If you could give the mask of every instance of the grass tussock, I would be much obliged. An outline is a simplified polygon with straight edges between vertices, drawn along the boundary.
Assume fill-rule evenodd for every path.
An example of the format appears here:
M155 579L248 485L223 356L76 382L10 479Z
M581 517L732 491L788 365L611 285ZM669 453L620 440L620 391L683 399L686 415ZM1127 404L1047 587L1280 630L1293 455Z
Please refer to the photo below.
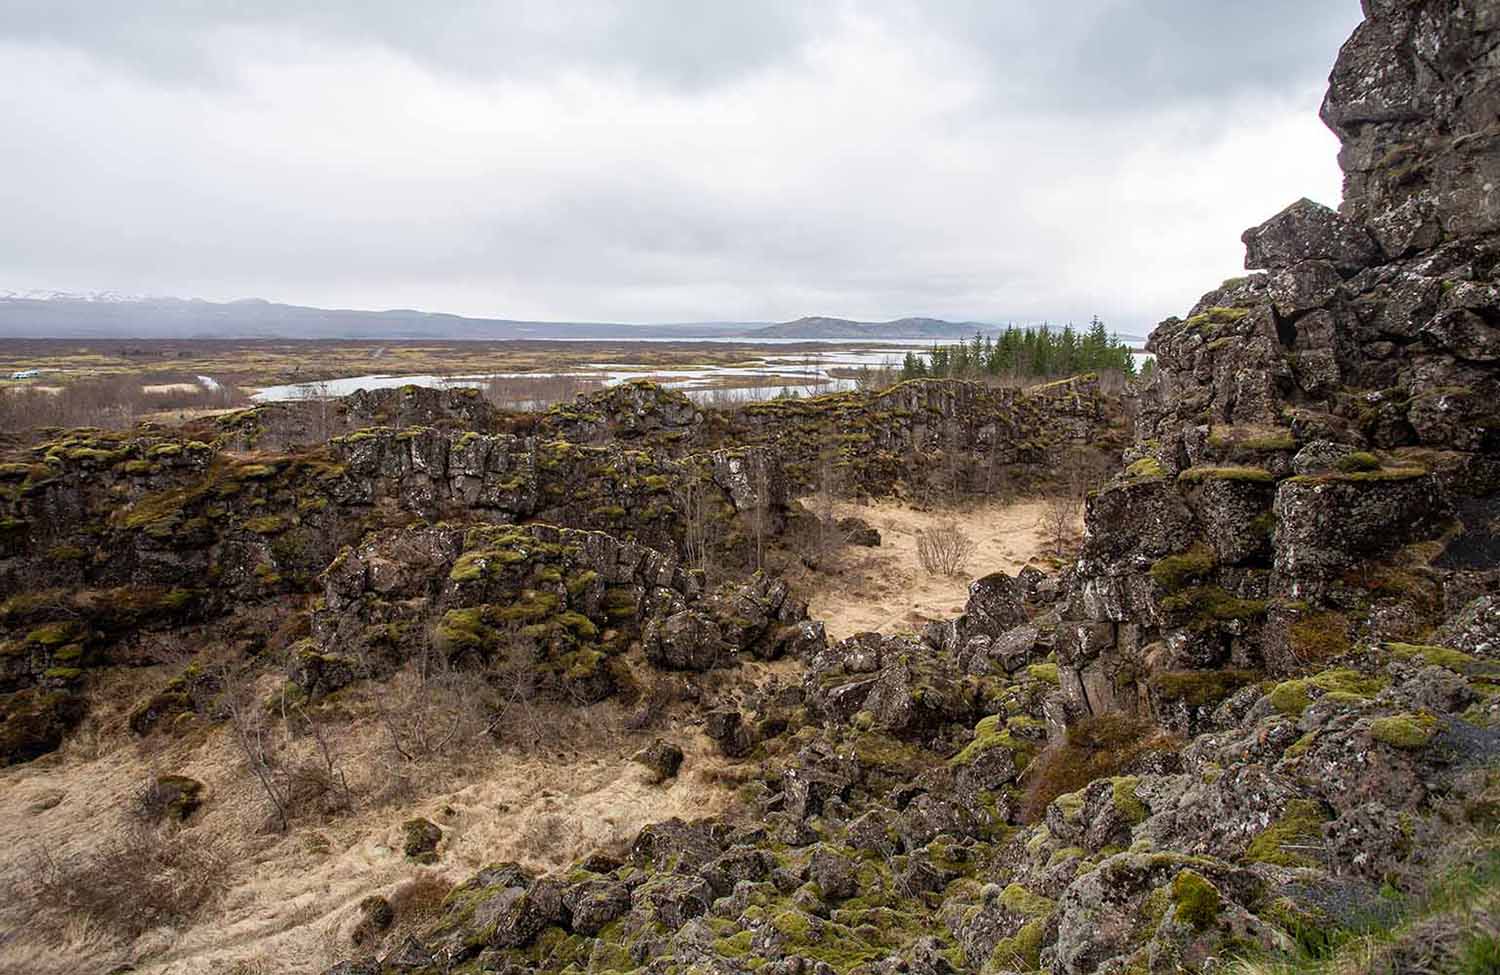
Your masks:
M1077 791L1096 779L1119 775L1148 752L1169 746L1173 740L1149 721L1121 713L1110 713L1083 720L1070 727L1065 741L1049 747L1037 756L1027 770L1025 777L1027 788L1022 814L1026 822L1038 822L1050 803L1059 796Z
M1431 973L1435 975L1497 975L1500 971L1500 834L1490 831L1459 833L1431 859L1425 882L1410 896L1388 892L1389 906L1365 923L1346 926L1304 927L1296 931L1297 950L1292 957L1241 959L1227 969L1232 975L1394 975L1398 973Z
M58 858L45 848L34 849L24 896L59 924L83 920L125 941L158 926L186 926L215 904L228 888L228 860L215 837L202 831L182 831L135 825L124 830L89 854Z

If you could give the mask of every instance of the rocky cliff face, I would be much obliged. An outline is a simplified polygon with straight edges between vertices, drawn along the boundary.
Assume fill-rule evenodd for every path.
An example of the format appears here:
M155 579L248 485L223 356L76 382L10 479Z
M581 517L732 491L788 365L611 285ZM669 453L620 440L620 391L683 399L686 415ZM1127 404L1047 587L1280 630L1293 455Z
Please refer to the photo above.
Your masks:
M759 574L713 586L692 564L676 486L695 479L729 528L809 485L832 448L851 492L902 490L942 469L976 470L993 459L1025 477L1070 446L1108 444L1116 434L1088 380L1020 392L935 382L708 414L658 387L629 386L533 417L495 414L465 395L393 390L342 404L331 418L279 407L232 416L215 437L69 435L2 466L4 578L27 590L0 605L0 752L15 762L53 750L80 713L89 668L128 661L134 637L275 597L308 595L305 630L288 635L285 676L301 701L327 699L416 655L519 660L574 702L627 693L652 672L700 673L701 728L734 771L748 816L647 826L626 850L602 851L551 875L497 862L458 885L420 928L389 929L396 910L376 891L338 921L357 954L327 975L558 972L744 975L1219 972L1240 956L1299 962L1322 958L1374 925L1383 933L1360 946L1370 971L1474 972L1494 967L1494 878L1500 874L1500 545L1496 544L1500 233L1485 209L1494 167L1500 0L1369 1L1366 21L1339 57L1324 114L1343 140L1349 194L1341 213L1302 200L1245 235L1250 276L1225 283L1151 338L1160 367L1138 395L1137 434L1119 473L1089 500L1082 557L1054 578L1034 569L975 580L964 614L911 635L865 634L830 645L787 586ZM213 718L213 690L191 666L130 715L140 733ZM799 661L799 678L719 697L715 678L744 657ZM270 453L311 423L340 435L315 449ZM424 820L418 856L441 863L441 828ZM657 764L675 774L683 755L662 743ZM1427 898L1434 874L1454 882Z
M1497 849L1488 810L1500 784L1500 631L1496 627L1497 380L1500 238L1491 210L1500 88L1500 2L1368 0L1366 21L1340 54L1323 115L1342 139L1347 198L1341 213L1302 200L1245 235L1250 276L1225 283L1151 338L1159 369L1138 397L1137 437L1120 472L1089 501L1083 557L1059 578L990 576L975 582L966 614L915 637L865 635L811 652L803 686L768 694L714 726L756 729L766 755L751 785L763 819L745 828L677 821L643 832L626 860L595 859L564 878L536 878L499 866L462 887L426 940L333 971L554 970L746 973L1051 972L1071 975L1221 971L1236 956L1310 960L1373 923L1390 931L1368 947L1369 971L1460 971L1485 936L1443 932L1493 923L1488 906L1452 920L1392 926L1390 891L1421 891L1425 870L1478 878L1469 862L1437 867L1456 834L1484 838L1461 855L1487 864ZM791 711L807 718L791 741L777 734ZM762 423L788 423L772 406Z
M628 383L539 414L500 413L471 390L392 389L363 392L336 402L276 405L228 414L185 430L73 431L0 461L0 587L11 597L0 603L0 710L0 756L25 760L58 745L60 724L31 716L42 698L64 725L82 713L80 692L94 668L133 661L138 634L218 619L248 607L327 590L316 641L299 646L290 676L306 692L323 694L360 674L381 673L417 651L437 628L459 646L498 641L528 628L548 671L591 682L581 698L594 699L622 683L602 663L645 639L652 661L666 668L707 669L702 662L747 653L769 657L816 639L784 630L806 618L782 590L734 595L703 593L701 577L621 579L610 546L624 546L634 561L738 567L752 561L756 546L787 531L794 496L822 469L836 469L849 493L889 494L925 484L935 470L1000 469L1020 481L1046 468L1051 455L1113 436L1098 383L1084 378L1025 393L954 382L911 382L879 394L854 393L705 414L683 395L649 383ZM505 573L505 590L479 602L443 595L452 565L508 526L562 526L589 544L490 545L522 565ZM355 585L336 569L399 562L393 551L424 567L415 585L436 610L419 612L380 593L378 572L363 600L340 588ZM592 587L576 593L552 575L587 572L612 586L608 613ZM398 528L449 522L472 530L404 535ZM582 554L556 566L558 546Z
M1081 713L1170 710L1179 702L1165 691L1175 673L1220 667L1283 673L1333 655L1361 640L1413 640L1466 600L1493 568L1490 499L1499 485L1500 418L1492 408L1500 394L1500 294L1492 278L1500 253L1491 199L1500 161L1500 74L1491 55L1500 39L1491 4L1369 3L1367 20L1343 48L1322 113L1342 141L1347 196L1340 213L1303 199L1244 235L1251 276L1223 283L1181 319L1167 319L1151 337L1159 368L1141 395L1137 438L1126 470L1088 506L1088 540L1058 647L1072 706Z

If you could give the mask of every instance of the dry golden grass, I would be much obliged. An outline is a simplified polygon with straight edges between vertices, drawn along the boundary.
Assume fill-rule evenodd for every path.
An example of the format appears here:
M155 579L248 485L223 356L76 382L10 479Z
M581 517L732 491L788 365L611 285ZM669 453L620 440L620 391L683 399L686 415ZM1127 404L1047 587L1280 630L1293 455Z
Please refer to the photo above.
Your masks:
M374 893L401 903L414 927L440 886L465 879L486 863L510 858L541 872L561 868L596 848L621 848L649 821L714 814L732 800L731 787L715 776L726 763L700 733L675 714L651 731L630 732L618 703L563 709L547 718L554 732L543 745L521 753L484 743L416 763L395 764L367 690L355 687L341 695L339 718L326 729L355 799L352 812L328 814L316 809L295 815L287 833L268 831L265 801L223 726L198 725L175 737L132 738L123 722L134 696L154 686L147 670L108 674L87 734L46 759L0 771L0 886L19 891L33 868L26 851L44 847L57 861L101 863L133 822L129 808L143 781L164 771L191 776L205 784L205 804L186 826L165 834L196 854L223 858L214 895L200 912L162 923L119 925L86 912L21 896L0 897L0 929L16 933L0 945L0 974L48 975L93 970L131 959L139 972L178 975L235 971L317 972L349 952L361 900ZM688 756L679 779L654 786L630 755L663 731L681 745ZM402 854L401 822L421 815L442 826L441 863L427 869L408 862ZM292 753L314 755L315 743L305 737L291 742Z

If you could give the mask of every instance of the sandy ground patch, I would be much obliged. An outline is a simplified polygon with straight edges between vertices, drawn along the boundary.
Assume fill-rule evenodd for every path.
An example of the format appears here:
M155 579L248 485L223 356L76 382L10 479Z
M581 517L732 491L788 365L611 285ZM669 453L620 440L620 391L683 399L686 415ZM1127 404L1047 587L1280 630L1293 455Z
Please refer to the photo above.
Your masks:
M899 502L883 501L868 505L839 504L836 516L858 515L882 533L881 547L869 549L847 545L828 571L801 571L794 581L799 591L809 596L809 615L824 622L830 639L842 639L863 631L891 632L918 629L931 620L955 617L963 612L970 581L999 570L1014 574L1030 562L1046 559L1051 545L1042 526L1046 501L1031 500L1006 503L991 503L960 510L944 509L921 510ZM917 533L951 521L975 541L975 551L962 578L937 577L922 570L917 555Z
M144 394L153 395L159 395L171 393L195 393L203 391L203 387L199 384L194 382L178 382L174 383L152 384L142 385L141 390Z
M300 822L286 835L264 832L268 808L240 762L224 727L209 728L183 743L154 739L145 745L118 731L118 711L97 739L85 732L55 755L0 771L0 895L25 878L43 847L54 857L86 856L127 826L133 794L153 773L172 772L193 776L208 787L204 809L178 834L183 843L212 837L226 848L228 893L223 900L185 929L158 928L126 945L80 919L60 931L32 916L41 905L0 902L0 975L103 971L126 960L152 975L205 975L235 971L318 972L352 951L349 939L361 899L427 873L458 884L486 864L514 859L541 873L565 866L596 848L623 848L644 825L677 816L691 820L725 810L739 780L736 767L720 756L687 712L651 731L626 731L621 707L610 702L571 712L576 725L565 739L525 753L481 747L449 768L423 794L320 822ZM360 720L336 729L336 750L362 795L378 791L384 761L380 728ZM443 827L439 865L422 868L403 857L401 823L417 815ZM678 743L686 755L679 777L657 785L630 756L658 735ZM777 672L772 666L749 664L736 672L731 683L756 681ZM139 673L119 677L148 685L151 678Z

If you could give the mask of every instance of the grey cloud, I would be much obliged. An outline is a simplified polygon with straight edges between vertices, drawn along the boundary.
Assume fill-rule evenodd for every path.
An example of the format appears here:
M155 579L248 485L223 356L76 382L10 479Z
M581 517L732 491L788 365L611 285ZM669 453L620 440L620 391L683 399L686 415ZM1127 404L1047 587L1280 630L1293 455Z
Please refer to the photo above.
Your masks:
M143 0L125 5L116 0L0 0L0 39L21 43L47 43L80 51L162 82L231 82L235 63L251 55L275 55L279 40L334 45L373 45L410 57L434 72L478 78L531 77L579 69L621 73L676 87L695 88L716 84L795 55L831 11L792 0L710 3L687 0L450 0L424 4L401 0L218 0Z
M1239 264L1238 232L1293 199L1337 187L1331 140L1316 127L1317 87L1359 14L1358 0L1061 0L690 0L454 0L418 5L409 1L0 0L0 204L9 232L0 236L0 288L109 289L365 307L406 306L492 316L630 320L794 317L803 313L1082 318L1095 311L1132 328L1178 311Z
M1042 107L1113 111L1180 100L1205 100L1238 91L1284 92L1326 79L1334 51L1360 20L1359 3L1322 0L1072 0L1062 3L996 3L989 0L952 0L932 4L912 0L905 15L923 20L986 57L1013 97Z
M420 4L404 0L208 0L144 0L126 5L114 0L0 0L0 40L50 43L83 51L162 80L226 80L226 71L249 52L275 53L277 37L334 45L375 45L412 57L430 70L479 78L532 77L571 70L620 73L682 89L710 87L771 66L791 62L848 16L911 31L914 44L927 32L987 63L1006 98L1057 110L1114 110L1182 98L1209 98L1239 89L1284 90L1326 77L1329 54L1359 19L1358 3L1297 0L1077 0L1044 4L1031 0L758 0L752 2L686 0L465 0Z

